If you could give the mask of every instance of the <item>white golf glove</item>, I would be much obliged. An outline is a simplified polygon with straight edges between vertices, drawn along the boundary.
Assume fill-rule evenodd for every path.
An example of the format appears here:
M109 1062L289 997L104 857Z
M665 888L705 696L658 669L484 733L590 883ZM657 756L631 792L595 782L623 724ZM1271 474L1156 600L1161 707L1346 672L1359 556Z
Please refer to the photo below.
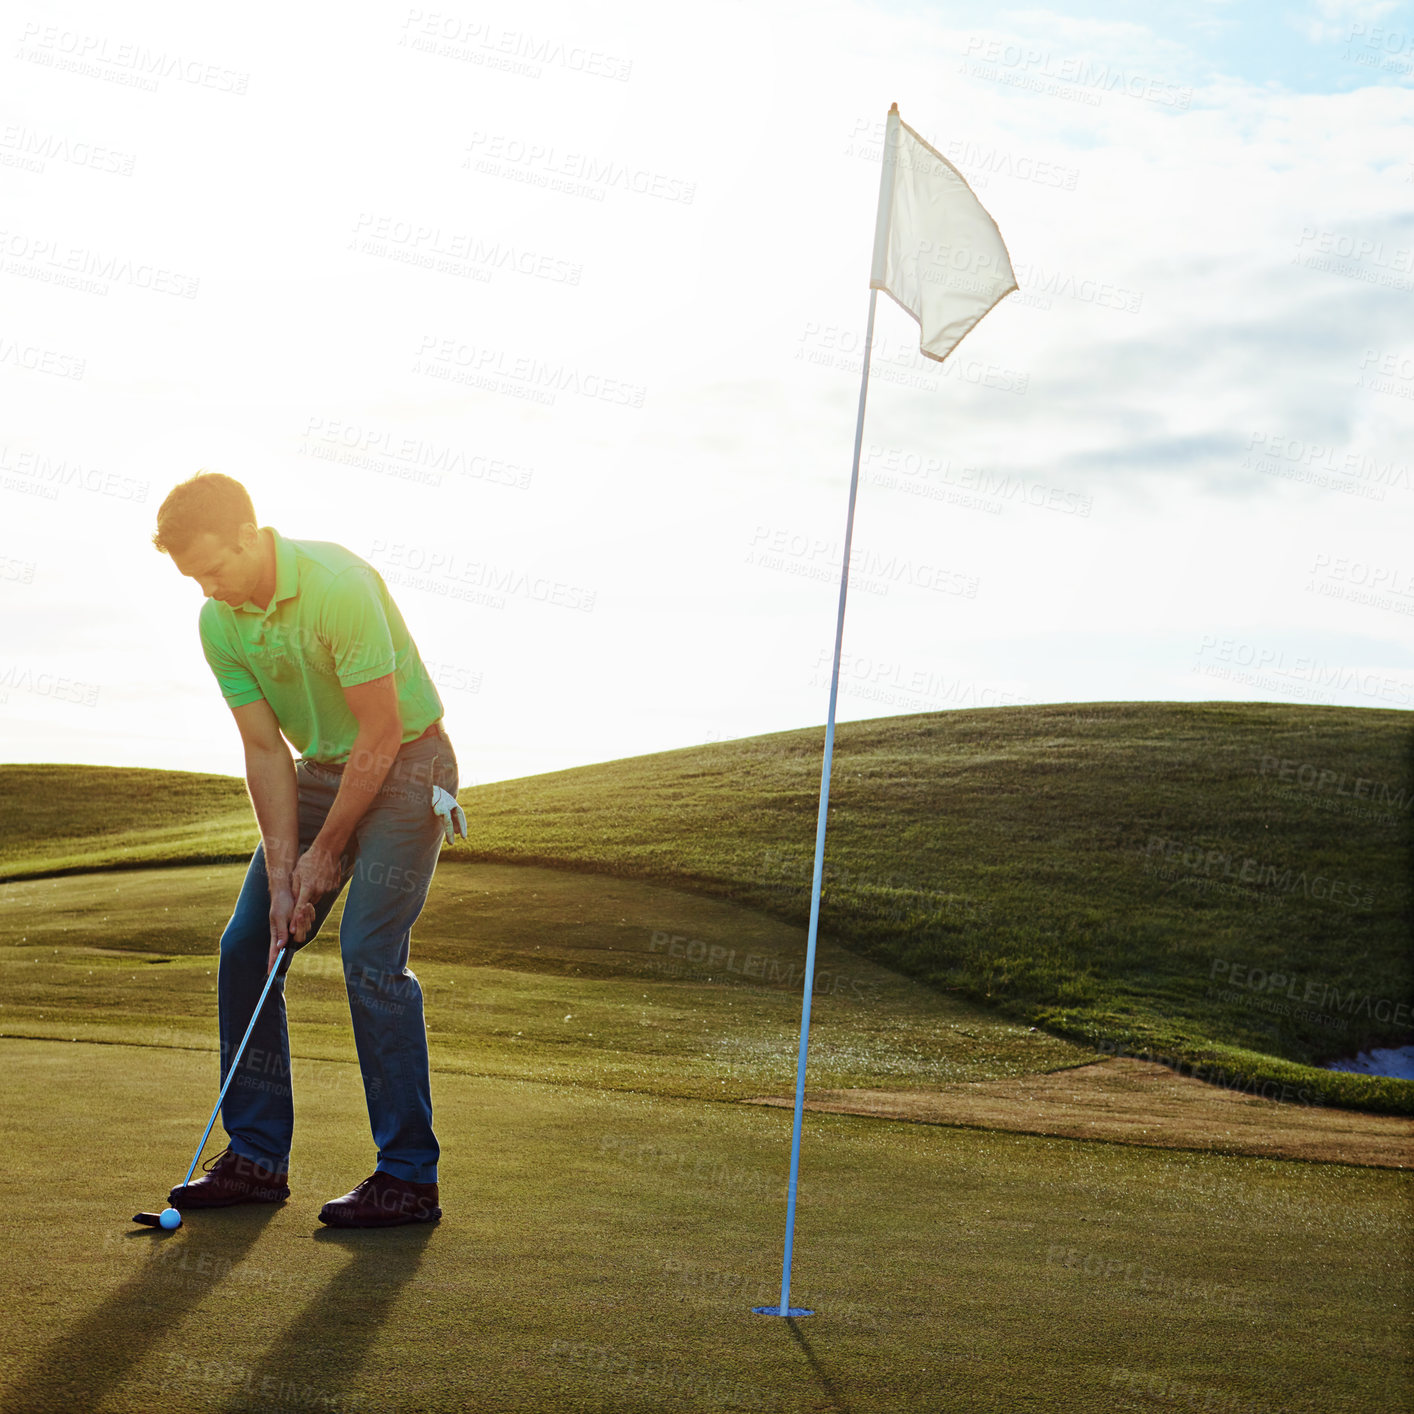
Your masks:
M465 840L467 836L467 824L465 814L453 795L434 785L432 789L432 809L442 820L446 844L453 844L458 835Z

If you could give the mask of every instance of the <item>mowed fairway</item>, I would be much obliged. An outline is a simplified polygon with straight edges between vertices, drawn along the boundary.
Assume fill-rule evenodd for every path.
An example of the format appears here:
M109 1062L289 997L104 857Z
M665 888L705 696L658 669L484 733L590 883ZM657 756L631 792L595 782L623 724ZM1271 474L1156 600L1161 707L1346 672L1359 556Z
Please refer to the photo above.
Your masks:
M790 1113L738 1102L792 1086L802 930L748 909L633 879L469 863L440 873L414 943L414 966L427 986L445 1218L437 1228L337 1234L317 1223L317 1207L367 1174L373 1159L338 967L334 917L295 965L289 987L297 1116L289 1203L193 1214L170 1236L128 1223L181 1178L215 1094L214 947L242 870L220 865L24 881L0 888L0 1105L7 1142L3 1408L18 1411L331 1410L1393 1410L1409 1401L1408 1172L1189 1152L831 1114L807 1115L792 1299L819 1312L797 1323L755 1316L748 1308L777 1300ZM811 1056L813 1087L901 1088L1047 1072L1096 1060L1096 1052L939 993L826 943Z

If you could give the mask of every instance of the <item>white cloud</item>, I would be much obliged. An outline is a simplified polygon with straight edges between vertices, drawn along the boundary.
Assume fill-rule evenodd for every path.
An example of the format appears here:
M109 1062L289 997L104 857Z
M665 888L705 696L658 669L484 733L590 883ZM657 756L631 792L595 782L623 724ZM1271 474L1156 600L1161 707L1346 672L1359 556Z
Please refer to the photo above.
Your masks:
M1399 0L1311 0L1311 9L1306 12L1289 12L1287 18L1292 27L1313 43L1324 43L1349 40L1353 31L1358 34L1369 34L1385 17L1399 10Z

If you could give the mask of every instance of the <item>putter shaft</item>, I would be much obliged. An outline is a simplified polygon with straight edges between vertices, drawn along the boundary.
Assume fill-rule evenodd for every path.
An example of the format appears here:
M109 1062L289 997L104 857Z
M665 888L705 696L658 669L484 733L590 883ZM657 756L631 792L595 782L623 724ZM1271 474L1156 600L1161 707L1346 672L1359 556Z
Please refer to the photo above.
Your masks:
M275 977L279 970L280 960L288 944L282 943L275 964L270 969L263 989L244 1036L230 1064L225 1081L222 1086L215 1106L207 1123L182 1186L189 1184L202 1151L219 1112L226 1093L237 1070L246 1045L249 1040Z

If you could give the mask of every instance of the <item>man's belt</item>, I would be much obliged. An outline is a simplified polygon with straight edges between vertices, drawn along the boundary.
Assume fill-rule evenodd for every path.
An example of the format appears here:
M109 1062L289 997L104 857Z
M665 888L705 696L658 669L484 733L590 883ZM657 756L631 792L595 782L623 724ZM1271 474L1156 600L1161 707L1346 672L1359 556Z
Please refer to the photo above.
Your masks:
M438 719L428 726L417 738L400 744L399 750L404 749L434 735L445 735L445 731L442 725L442 720ZM343 772L345 763L330 763L311 758L301 758L310 764L328 770Z

